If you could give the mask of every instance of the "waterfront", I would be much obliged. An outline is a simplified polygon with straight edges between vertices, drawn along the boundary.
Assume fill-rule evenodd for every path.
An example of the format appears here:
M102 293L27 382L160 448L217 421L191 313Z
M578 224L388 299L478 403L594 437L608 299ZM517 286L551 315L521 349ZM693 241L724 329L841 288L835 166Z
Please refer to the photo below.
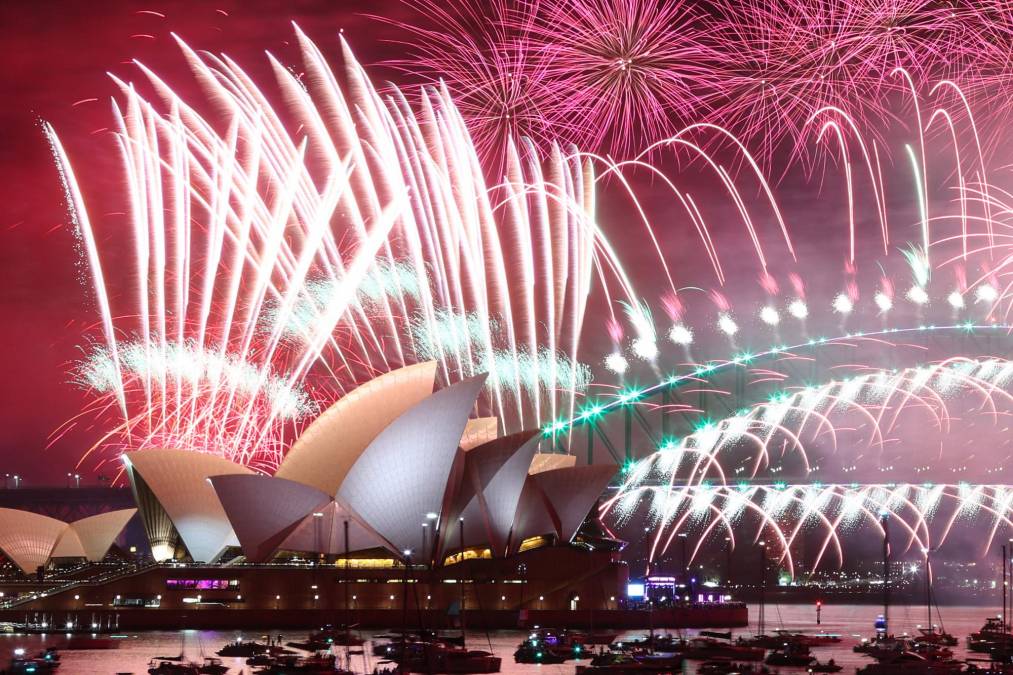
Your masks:
M187 656L196 660L203 650L208 656L239 635L247 639L257 639L282 632L285 640L298 640L306 636L301 632L264 630L239 633L232 631L158 631L126 633L120 640L121 649L100 651L66 651L61 653L63 665L59 671L64 675L108 675L114 673L145 673L148 661L152 656L178 654L182 638ZM816 625L815 605L811 604L767 605L767 630L781 628L838 633L844 638L839 645L816 649L815 653L821 662L832 658L845 667L844 673L851 673L855 667L869 663L870 659L852 652L852 647L861 637L872 635L872 624L880 609L877 605L823 604L821 625ZM525 633L518 630L468 633L469 645L476 649L490 649L503 659L502 672L508 675L519 675L537 670L555 675L572 675L577 662L555 665L536 666L515 664L512 656L514 649ZM997 613L995 608L985 606L941 607L945 628L960 639L960 645L954 648L956 658L965 658L964 639L968 633L979 628L987 615ZM64 640L63 635L37 636L20 636L0 635L0 650L5 664L14 648L21 647L31 654L45 646L59 646ZM891 608L891 622L895 633L913 632L925 622L925 606L901 605ZM352 668L357 672L370 672L378 659L368 657L370 647L366 644L366 657L353 657ZM224 662L235 675L253 672L241 658L225 658ZM734 632L740 634L754 632L758 608L750 606L751 629ZM697 662L686 662L685 673L694 673ZM629 631L622 636L643 636L645 631ZM802 672L802 669L782 668L786 672ZM687 631L688 636L699 631Z

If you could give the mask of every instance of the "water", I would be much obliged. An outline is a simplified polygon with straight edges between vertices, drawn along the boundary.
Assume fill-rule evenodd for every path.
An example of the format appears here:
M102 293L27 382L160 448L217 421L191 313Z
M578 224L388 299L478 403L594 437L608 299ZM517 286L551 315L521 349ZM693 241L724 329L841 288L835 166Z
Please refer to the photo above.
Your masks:
M820 662L833 658L846 669L842 672L850 675L856 667L869 662L868 658L852 652L852 647L861 637L873 634L873 622L881 609L874 605L823 604L821 626L816 626L815 604L767 606L767 629L781 628L838 633L844 638L839 645L813 650ZM148 661L152 656L179 654L181 631L150 631L129 634L122 639L118 650L62 651L60 675L108 675L118 673L146 674ZM468 633L469 646L476 649L490 649L503 659L502 672L506 675L542 675L573 675L576 662L539 666L514 664L512 653L525 634L521 631L496 631L488 633ZM995 613L994 609L979 607L945 607L941 609L946 630L959 638L961 644L954 648L956 658L965 658L964 639L968 633L979 629L986 616ZM182 636L188 658L198 659L203 646L204 653L210 655L241 634L235 631L185 631ZM0 639L0 668L6 665L14 649L20 647L32 655L46 646L60 647L63 635L37 636L20 636L2 635ZM925 606L904 606L891 607L891 628L896 633L913 632L926 622ZM286 641L304 639L306 632L266 631L241 633L244 638L263 640L263 636L283 633ZM368 657L353 657L352 666L356 672L370 672L377 659L369 656L369 643L364 648ZM235 675L254 672L239 657L222 659ZM750 632L756 629L756 606L750 606ZM686 662L686 674L694 673L696 662ZM643 636L646 631L630 631L623 636ZM781 668L785 673L805 671L801 669Z

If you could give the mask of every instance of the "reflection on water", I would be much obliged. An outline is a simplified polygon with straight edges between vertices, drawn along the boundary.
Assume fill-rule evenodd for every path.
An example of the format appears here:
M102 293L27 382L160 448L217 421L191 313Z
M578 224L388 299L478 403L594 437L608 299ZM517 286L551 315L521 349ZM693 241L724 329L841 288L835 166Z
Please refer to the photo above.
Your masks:
M148 660L153 656L178 654L182 640L187 656L196 660L202 653L210 655L240 634L234 631L153 631L126 635L121 639L121 649L101 651L63 651L60 675L108 675L116 673L146 673ZM845 673L853 673L853 667L869 662L867 658L852 652L851 648L860 637L872 635L874 619L881 610L875 605L823 604L821 625L817 627L815 604L767 606L767 629L784 628L808 631L822 630L843 635L841 645L814 650L820 662L832 658L846 667ZM476 649L490 649L503 658L503 674L512 675L573 675L575 663L538 666L513 664L512 653L524 634L520 631L469 632L469 646ZM965 656L964 639L968 633L980 628L986 615L996 615L998 610L980 607L946 607L941 609L945 629L960 639L961 645L955 648L957 659ZM14 648L21 647L29 653L40 651L45 646L60 646L63 635L37 636L0 635L0 668L6 665ZM925 606L908 606L891 607L891 628L896 633L913 632L927 621ZM352 656L352 668L359 672L370 672L375 664L367 643L364 657ZM252 673L243 658L224 658L225 664L231 667L230 673ZM279 630L241 633L245 639L258 639L267 635L278 636ZM286 641L303 639L306 633L282 632ZM647 631L630 631L627 636L643 636ZM685 672L694 673L693 663L688 663ZM755 622L756 608L750 606L750 615ZM938 624L939 618L934 613L933 622ZM794 669L782 668L785 673Z

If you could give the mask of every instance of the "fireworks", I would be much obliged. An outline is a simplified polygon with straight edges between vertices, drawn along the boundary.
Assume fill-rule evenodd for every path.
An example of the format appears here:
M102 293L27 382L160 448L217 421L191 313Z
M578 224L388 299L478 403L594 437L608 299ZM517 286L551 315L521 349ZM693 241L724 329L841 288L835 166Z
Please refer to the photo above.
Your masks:
M883 449L886 439L908 414L926 419L916 423L946 434L959 417L950 410L955 406L994 411L1012 405L1013 363L1001 359L974 360L957 358L929 366L905 369L899 372L874 371L830 383L774 393L769 399L731 417L699 425L695 432L677 441L666 441L658 451L627 469L620 491L603 506L603 512L621 523L645 508L653 531L652 556L663 554L678 531L730 526L730 521L750 512L761 519L760 530L773 529L787 546L800 527L812 523L827 525L827 536L836 542L838 529L861 517L871 502L906 517L905 504L892 499L876 499L876 486L786 488L786 475L806 481L826 462L846 465L866 447ZM775 488L751 486L758 478L776 482ZM915 510L915 523L932 509ZM896 475L897 466L884 465L884 469Z
M297 32L307 74L301 82L273 61L288 108L279 111L234 62L181 48L228 123L221 134L152 72L143 71L166 105L146 101L133 86L120 82L125 100L117 107L118 141L127 180L134 268L124 279L110 275L107 237L98 237L68 160L53 132L48 130L85 246L104 329L100 344L82 366L79 380L99 395L94 408L104 414L119 409L121 420L98 446L134 449L158 444L211 451L267 470L276 465L284 451L286 432L313 404L308 397L346 390L362 379L418 359L437 358L445 382L482 370L492 373L483 407L507 428L520 428L573 409L573 398L590 380L577 356L595 261L622 280L625 298L636 297L593 219L595 177L590 165L556 151L543 163L532 149L507 144L506 182L487 188L463 120L444 90L428 89L421 118L397 92L384 103L350 53L345 54L346 93L311 41ZM285 120L302 122L300 135L289 135Z
M637 149L633 139L659 140L690 124L705 121L720 124L750 143L755 154L769 162L780 148L797 157L805 154L799 145L816 113L830 107L846 110L866 132L892 119L897 97L903 97L913 82L952 81L990 105L998 101L996 92L1008 60L1001 46L1009 42L1012 28L1001 5L943 4L921 0L810 0L715 2L704 11L688 1L648 2L641 0L548 0L529 2L455 0L447 8L427 0L410 0L422 23L398 23L418 39L409 45L415 57L397 62L405 71L424 74L429 81L443 80L462 98L474 132L484 140L528 133L538 144L555 137L575 143L587 150L624 158Z
M804 561L808 570L843 566L847 560L847 535L882 537L881 519L885 515L899 531L897 555L924 555L924 551L940 549L961 528L990 532L973 551L983 556L991 552L999 527L1013 524L1013 493L1007 485L952 483L813 484L803 485L742 483L734 486L691 486L674 490L660 486L623 493L603 508L607 511L633 513L646 510L648 519L667 519L676 528L666 532L655 551L655 556L671 544L678 530L695 532L690 564L709 542L730 539L732 543L764 539L770 542L783 571L793 579L796 565ZM798 542L804 538L812 552L806 561L796 560Z
M177 446L221 454L267 471L277 465L289 439L311 414L362 380L413 361L435 359L444 384L481 372L490 373L478 410L511 430L549 422L555 448L585 419L636 404L651 388L636 384L647 371L674 390L692 380L702 411L685 401L657 406L672 414L699 413L695 430L633 466L606 512L623 520L647 509L656 555L689 523L710 531L752 513L787 546L805 524L820 521L834 547L838 529L884 509L925 520L945 501L1008 513L998 489L902 489L913 510L884 485L774 488L735 481L810 479L833 456L848 455L847 472L864 471L910 417L943 435L961 416L950 409L974 401L974 416L995 420L1003 411L1013 366L997 359L943 359L929 366L885 368L860 362L863 354L915 330L973 331L992 325L1008 294L1007 207L988 175L987 139L971 111L987 81L1011 32L999 12L913 0L812 0L715 2L704 12L691 3L630 0L411 1L429 23L408 27L414 55L395 64L425 84L417 90L376 90L345 46L344 73L334 73L314 44L297 31L303 73L270 57L279 92L264 91L234 61L180 47L217 113L204 118L205 101L187 101L147 69L142 89L124 82L115 115L130 221L126 235L91 219L57 135L48 130L87 258L102 323L74 378L96 396L93 411L110 424L98 447ZM806 216L818 239L798 246L768 174L775 158L817 174ZM788 365L806 364L811 382L821 355L788 344L838 348L833 383L788 387ZM603 353L584 355L589 305L604 315ZM760 381L785 385L762 403L746 400L743 390ZM602 370L621 380L612 400L593 391ZM706 395L731 404L719 420L707 419ZM732 369L742 381L724 392L715 378ZM746 366L760 354L784 360L767 369ZM687 372L663 377L674 350ZM845 206L820 211L824 191Z
M579 133L572 141L583 148L604 148L620 157L628 157L632 151L668 136L684 125L702 118L707 109L706 97L721 84L712 66L711 48L707 45L700 15L691 3L676 0L660 3L631 0L547 0L539 4L529 32L556 96L546 113L549 121L574 120Z

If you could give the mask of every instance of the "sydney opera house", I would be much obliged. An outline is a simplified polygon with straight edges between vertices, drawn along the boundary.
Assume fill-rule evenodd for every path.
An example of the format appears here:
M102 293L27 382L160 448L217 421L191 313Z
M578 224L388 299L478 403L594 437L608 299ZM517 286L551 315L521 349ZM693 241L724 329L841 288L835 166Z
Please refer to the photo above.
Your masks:
M364 625L395 625L406 613L435 625L455 623L464 613L472 624L505 625L558 612L584 617L585 612L623 614L629 572L619 556L623 543L612 538L593 515L595 503L616 473L615 465L576 466L574 455L538 454L539 430L500 436L497 418L471 418L484 376L468 379L435 391L436 363L423 363L387 373L361 386L321 414L297 439L272 477L216 456L177 449L146 449L127 453L123 459L136 506L69 523L25 511L0 508L0 551L23 572L0 581L4 617L47 616L59 624L90 625L116 620L132 627L163 626L182 620L195 626L292 625L346 620ZM136 512L149 546L107 557L106 553Z

